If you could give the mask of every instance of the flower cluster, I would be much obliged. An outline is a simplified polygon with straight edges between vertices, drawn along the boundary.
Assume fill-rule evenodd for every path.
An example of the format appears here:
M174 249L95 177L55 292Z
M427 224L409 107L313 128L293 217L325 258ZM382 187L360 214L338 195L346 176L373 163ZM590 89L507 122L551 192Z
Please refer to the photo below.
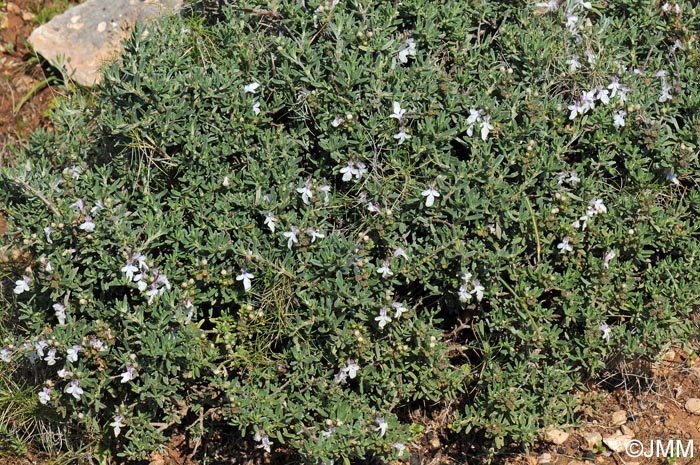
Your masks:
M461 277L463 282L458 291L458 295L460 302L465 303L471 300L472 296L476 296L477 301L481 302L484 296L485 287L477 280L472 278L472 274L468 272L464 272Z
M589 203L588 207L584 215L580 217L580 219L571 224L575 228L585 230L589 221L595 216L600 214L607 213L607 208L604 204L601 199L592 199Z
M125 276L128 282L136 282L138 288L141 292L145 291L148 298L148 303L152 304L157 295L162 295L165 291L170 289L171 285L166 275L156 268L150 270L150 275L148 275L149 267L145 256L135 251L130 257L121 269ZM150 290L146 291L149 287L150 285Z
M466 122L467 124L467 136L472 137L475 125L479 122L480 129L481 139L486 142L489 132L495 128L490 122L490 115L485 113L484 109L469 109L470 114L467 118Z

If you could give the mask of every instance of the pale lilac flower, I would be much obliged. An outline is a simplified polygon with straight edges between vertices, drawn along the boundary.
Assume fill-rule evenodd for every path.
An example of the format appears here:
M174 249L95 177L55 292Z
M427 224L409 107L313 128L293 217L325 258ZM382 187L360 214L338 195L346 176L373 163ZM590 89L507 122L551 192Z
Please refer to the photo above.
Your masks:
M676 176L671 169L666 169L665 174L665 178L670 182L676 185L680 185L680 182Z
M666 102L666 101L671 99L672 97L670 93L671 87L666 83L664 83L662 87L662 91L660 96L658 100L661 103Z
M46 405L50 400L50 396L51 392L49 388L45 387L44 387L40 393L38 394L40 403L44 405Z
M584 56L585 54L590 65L594 65L597 59L597 58L590 50L586 50L585 52L584 50Z
M381 274L383 278L386 278L391 276L394 274L391 270L389 266L389 261L385 259L381 267L377 268L377 273Z
M624 102L623 103L627 101L627 94L631 89L628 87L621 87L619 90L618 94L618 98L620 102Z
M272 212L267 212L265 215L264 224L268 226L270 230L274 233L275 231L276 223L278 220L273 214Z
M329 202L329 194L331 190L331 186L329 185L323 185L318 188L319 191L323 193L324 197L324 204L328 204Z
M434 203L435 198L440 196L439 192L434 188L434 184L430 183L427 190L422 191L422 196L426 197L425 207L432 207Z
M582 66L578 59L579 58L577 54L574 54L570 59L566 60L566 62L569 66L569 71L572 73L576 72L577 69L582 67Z
M559 6L559 2L556 0L550 0L546 2L541 2L536 4L536 7L540 9L544 9L545 12L554 12L558 10Z
M610 261L616 257L616 252L613 250L608 250L605 255L604 258L603 263L603 267L606 271L609 267L609 265Z
M586 92L582 92L581 104L582 112L584 113L590 110L595 108L596 89Z
M619 90L621 89L621 86L619 82L619 78L617 76L613 76L611 84L610 83L607 87L611 92L609 97L614 98Z
M399 247L397 247L393 253L393 257L396 258L401 257L406 260L409 260L409 258L403 248Z
M135 367L131 364L127 364L126 367L126 371L120 374L121 378L121 383L123 384L134 379L134 376L136 372Z
M46 272L48 272L49 273L53 271L53 268L50 261L47 261L44 268Z
M47 363L47 365L51 366L56 364L56 350L55 348L51 348L48 352L46 357L44 359Z
M356 180L359 180L367 171L366 165L362 162L358 162L357 164L357 168L355 171L355 176Z
M484 296L484 291L485 289L478 280L472 280L472 283L473 289L471 292L472 294L476 294L477 301L481 302Z
M312 188L311 184L308 180L303 186L296 189L296 191L302 195L302 199L304 204L309 204L309 199L313 198Z
M393 136L394 138L398 140L398 144L400 145L407 140L411 138L411 136L410 135L406 133L405 128L404 126L401 126L399 132Z
M589 0L588 2L583 0L575 0L575 6L580 6L585 9L590 9L592 8L592 4Z
M35 344L35 349L37 354L40 358L44 358L44 354L43 350L48 346L48 341L42 339Z
M332 126L337 128L338 127L343 123L344 120L345 119L339 116L337 116L332 120L331 124Z
M460 302L465 303L470 300L471 300L472 296L473 295L469 292L468 287L466 283L465 283L460 286L458 293L458 295Z
M267 453L271 453L271 447L272 443L269 439L269 437L265 434L256 433L254 437L254 440L261 443L260 445L256 447L264 449Z
M387 308L383 306L380 310L380 312L379 316L375 317L375 321L379 322L378 323L379 328L382 329L386 326L386 324L392 321L391 316L390 318L387 314Z
M48 226L44 228L44 231L47 243L51 244L52 243L53 243L51 236L51 235L54 231L54 229L49 226Z
M661 69L655 73L655 77L664 78L666 74L666 71L663 69Z
M291 251L293 243L298 243L298 239L297 234L299 233L299 229L298 228L293 226L290 231L286 232L283 233L284 236L288 238L288 247Z
M580 178L577 176L577 172L576 170L572 170L569 174L569 178L565 181L568 183L574 185L578 184L580 182Z
M73 166L72 167L66 168L63 170L63 174L66 175L70 175L72 179L77 180L82 172L80 168Z
M360 366L354 363L354 359L348 358L347 361L347 365L345 369L351 379L355 378L357 373L360 369Z
M321 432L321 435L325 437L329 437L335 432L336 428L334 427L330 427L328 430L324 431Z
M84 221L79 227L79 229L83 230L89 233L90 233L94 232L95 226L94 221L93 223L92 219L90 215L86 216Z
M400 62L404 64L407 63L409 56L415 57L416 55L415 43L413 38L408 38L406 41L405 48L399 51L398 56Z
M260 114L261 110L260 109L260 104L258 101L254 101L252 104L252 110L253 112L256 116Z
M390 116L390 118L394 118L400 121L402 121L404 118L406 111L406 110L401 108L400 103L394 100L393 105L393 112Z
M599 90L598 88L597 99L599 100L605 105L609 104L610 99L608 90L600 88Z
M318 232L313 228L309 227L306 229L306 233L311 236L311 243L315 242L316 238L323 238L326 236L323 234Z
M78 199L77 201L72 204L70 204L70 207L76 210L78 210L82 212L84 209L84 203L82 199Z
M377 417L375 420L379 426L378 426L376 430L381 432L380 433L380 437L382 437L385 435L388 428L388 423L381 417Z
M236 277L237 282L238 281L243 281L244 288L245 292L249 291L251 287L251 279L254 278L254 275L248 272L246 268L241 268L241 274Z
M397 443L393 443L392 446L393 447L396 449L397 449L397 456L400 457L402 456L406 448L404 444L396 442Z
M574 15L567 14L566 17L567 21L566 23L566 27L573 31L575 31L576 27L576 23L578 20L578 16Z
M225 176L222 181L222 186L225 187L229 187L230 183L229 177L227 176Z
M563 254L567 252L571 252L573 251L573 247L569 244L570 239L569 236L565 236L562 240L562 242L557 245L560 254Z
M79 400L81 396L84 392L82 388L80 388L78 379L73 379L71 383L71 384L66 387L64 392L71 394L74 398Z
M567 107L571 112L569 118L570 120L574 120L578 115L583 113L584 111L583 107L578 103L580 102L574 102L573 104Z
M113 427L115 437L118 437L121 431L121 429L125 426L122 421L124 419L122 415L118 415L114 417L114 421L109 425Z
M334 374L334 379L337 384L344 384L347 382L348 372L347 374L347 369L344 367L340 369L340 370L335 376Z
M607 209L605 205L603 203L601 199L593 199L589 202L589 206L595 210L596 214L598 214L607 213Z
M607 341L609 341L610 337L611 337L612 329L605 323L601 323L599 326L599 330L602 331L602 338Z
M482 140L486 142L489 132L494 129L494 126L490 124L490 115L485 115L482 120L480 124L481 132L480 130Z
M78 361L78 354L81 349L82 351L82 346L77 344L70 347L72 348L67 349L67 355L66 359L69 361L74 363Z
M65 368L63 368L57 372L57 376L62 379L64 379L73 375L73 373L64 367Z
M351 160L349 160L347 166L344 167L340 169L340 173L344 174L343 175L342 180L346 182L351 180L353 176L357 173L357 171L354 166L354 162Z
M381 213L381 206L378 204L373 203L369 202L367 205L369 211L373 213Z
M13 292L18 295L30 290L29 285L31 283L31 279L28 276L24 275L21 280L17 280L15 283L16 287L14 288Z
M392 306L395 310L394 320L395 319L400 319L403 314L407 312L407 310L403 303L399 302L394 302L393 301Z
M682 50L683 48L683 44L680 40L676 40L674 44L671 46L670 51L671 54L675 53L676 50Z
M0 352L0 360L1 360L6 363L10 363L11 361L11 356L10 358L11 353L9 349L5 348L3 348Z
M250 93L255 94L260 86L260 84L256 82L253 82L248 84L243 87L243 92L246 93Z
M96 337L97 336L91 336L89 340L89 342L91 346L99 351L103 351L107 349L103 342Z
M104 204L102 200L98 200L95 204L91 209L90 212L91 214L95 214L104 209Z
M613 121L613 126L617 129L619 129L625 126L625 121L626 111L624 110L619 110L615 116L614 114Z

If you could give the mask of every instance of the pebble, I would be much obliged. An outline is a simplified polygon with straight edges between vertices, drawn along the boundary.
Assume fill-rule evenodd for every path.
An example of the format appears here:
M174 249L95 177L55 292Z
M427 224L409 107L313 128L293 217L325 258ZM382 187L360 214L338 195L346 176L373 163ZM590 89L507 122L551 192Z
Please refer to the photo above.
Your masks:
M552 455L549 453L544 453L539 456L537 460L539 465L543 465L548 464L552 462Z
M33 13L29 12L22 12L22 20L26 22L29 22L34 20L35 16Z
M563 431L555 429L549 430L546 434L546 438L547 442L557 445L560 445L567 441L570 435Z
M627 446L630 444L633 438L626 435L620 434L619 433L615 435L603 438L603 442L608 448L614 452L620 453L625 451Z
M687 411L691 413L696 415L700 415L700 399L696 398L691 398L686 401L685 407Z
M627 412L624 410L617 410L619 411L615 411L612 415L612 424L615 426L619 426L625 424L627 421Z
M620 428L621 433L624 435L631 436L629 437L634 438L635 436L635 434L633 430L627 426L626 425L622 425Z
M602 437L600 433L596 432L590 432L586 433L584 437L585 443L582 447L584 451L585 450L589 451L596 447L598 443L602 442Z

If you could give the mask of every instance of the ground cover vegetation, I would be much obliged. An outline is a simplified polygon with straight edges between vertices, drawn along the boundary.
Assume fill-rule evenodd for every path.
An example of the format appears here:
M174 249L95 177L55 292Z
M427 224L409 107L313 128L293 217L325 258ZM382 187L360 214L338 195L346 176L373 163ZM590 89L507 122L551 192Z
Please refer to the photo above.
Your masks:
M268 453L283 446L309 463L347 463L364 458L407 459L421 428L409 420L409 410L451 401L454 433L481 434L492 453L509 443L530 444L545 426L576 423L583 381L599 376L613 357L649 356L698 332L700 205L698 47L699 17L689 3L549 1L544 3L406 0L402 2L334 0L321 3L289 1L208 6L133 35L119 64L106 68L104 83L92 92L79 92L53 108L54 131L37 130L12 167L2 168L0 208L6 213L4 284L1 366L26 393L23 411L58 427L60 441L88 443L105 454L137 461L162 444L175 426L203 435L214 417L223 418Z

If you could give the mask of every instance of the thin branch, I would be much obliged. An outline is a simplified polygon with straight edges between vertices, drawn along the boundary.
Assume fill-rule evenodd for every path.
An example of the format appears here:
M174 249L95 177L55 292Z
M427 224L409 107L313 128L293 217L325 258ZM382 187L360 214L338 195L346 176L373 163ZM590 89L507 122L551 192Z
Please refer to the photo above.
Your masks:
M23 188L31 193L43 203L56 216L60 216L60 213L56 206L39 192L39 191L32 187L25 181L19 178L15 177L10 177L11 180L18 184Z

